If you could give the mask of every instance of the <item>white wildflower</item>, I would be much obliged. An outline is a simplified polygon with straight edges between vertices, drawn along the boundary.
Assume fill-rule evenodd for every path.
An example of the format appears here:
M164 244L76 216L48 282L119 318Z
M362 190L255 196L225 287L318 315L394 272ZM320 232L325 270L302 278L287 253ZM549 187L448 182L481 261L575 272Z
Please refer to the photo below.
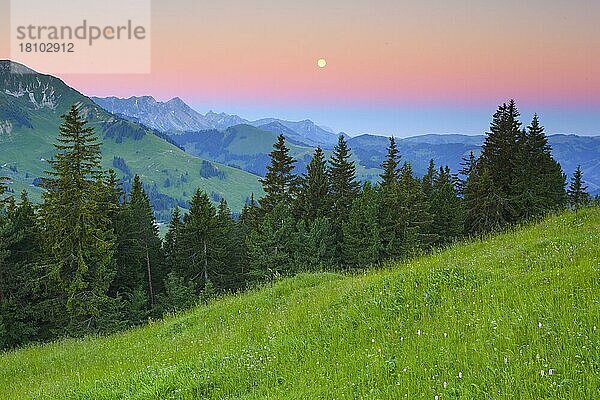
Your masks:
M447 387L447 382L443 382L443 386L445 390Z
M460 380L462 377L462 372L459 372L458 377Z
M543 378L545 376L545 372L546 371L542 370L541 369L540 374Z
M553 375L553 369L549 369L548 371L548 375L551 376Z
M543 324L540 322L538 322L538 327L541 328L542 328Z

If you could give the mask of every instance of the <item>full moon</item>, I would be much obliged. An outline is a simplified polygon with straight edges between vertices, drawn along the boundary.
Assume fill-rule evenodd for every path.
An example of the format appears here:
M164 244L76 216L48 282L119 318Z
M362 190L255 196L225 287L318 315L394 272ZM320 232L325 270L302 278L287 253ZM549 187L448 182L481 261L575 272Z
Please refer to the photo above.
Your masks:
M321 59L318 59L317 64L319 68L323 68L327 65L327 61L323 58L319 58Z

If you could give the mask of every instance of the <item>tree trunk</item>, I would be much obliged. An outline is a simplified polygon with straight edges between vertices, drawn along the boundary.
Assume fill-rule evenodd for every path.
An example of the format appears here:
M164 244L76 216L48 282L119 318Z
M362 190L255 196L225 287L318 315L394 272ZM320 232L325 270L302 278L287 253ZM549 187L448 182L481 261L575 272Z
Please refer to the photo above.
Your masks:
M148 282L149 293L151 304L153 307L155 304L154 294L153 290L152 279L151 266L149 256L148 247L146 243L145 250L147 268Z
M206 241L203 241L204 251L204 271L205 285L208 280L208 264L207 249L207 245Z

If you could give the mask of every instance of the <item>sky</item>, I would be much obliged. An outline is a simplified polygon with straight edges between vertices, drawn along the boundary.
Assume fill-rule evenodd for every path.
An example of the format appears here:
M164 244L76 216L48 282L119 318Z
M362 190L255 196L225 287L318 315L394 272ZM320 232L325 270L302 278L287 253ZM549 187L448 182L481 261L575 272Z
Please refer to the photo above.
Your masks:
M600 1L596 0L307 0L247 0L156 0L152 2L151 51L151 72L147 74L60 74L67 83L87 95L128 97L135 95L151 95L162 101L178 96L203 114L210 110L237 114L246 118L277 117L296 120L309 118L322 125L353 135L364 133L405 136L428 133L455 133L480 134L486 131L495 108L512 97L516 100L526 122L537 111L549 133L600 134ZM9 37L8 0L0 0L0 36ZM8 41L1 41L0 58L11 58ZM325 68L317 67L319 57L328 60Z

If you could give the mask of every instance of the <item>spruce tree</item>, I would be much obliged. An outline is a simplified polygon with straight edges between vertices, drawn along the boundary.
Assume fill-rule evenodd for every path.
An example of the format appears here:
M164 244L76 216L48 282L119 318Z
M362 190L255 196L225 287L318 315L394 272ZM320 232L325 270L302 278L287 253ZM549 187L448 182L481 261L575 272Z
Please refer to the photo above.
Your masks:
M399 164L400 158L396 143L393 136L389 138L389 144L387 149L387 153L386 157L381 166L384 172L380 175L381 179L381 187L384 188L392 187L397 185L399 180L400 173L399 172Z
M181 247L182 264L176 273L188 282L193 282L198 290L202 289L210 282L217 278L222 261L223 245L220 240L221 235L215 207L212 204L207 194L198 189L192 198L189 213L184 216L180 239Z
M356 168L354 162L350 161L351 155L350 150L343 135L340 135L332 156L329 162L330 164L328 170L330 185L330 190L333 215L343 221L347 218L348 213L353 201L358 195L360 191L360 185L356 180Z
M429 206L420 181L414 177L412 167L410 163L405 163L401 169L400 180L400 196L402 203L400 223L401 231L401 246L400 255L403 257L411 256L416 252L429 246L437 239L437 235L431 233L432 216L429 212Z
M8 348L18 346L39 338L44 339L44 335L38 336L41 328L39 314L36 313L35 304L41 300L38 295L37 284L41 276L36 266L41 256L41 233L38 226L33 204L29 201L26 192L22 192L20 203L11 206L5 218L0 217L0 319L4 325L4 338L0 337L0 348Z
M422 184L422 189L427 198L430 198L433 189L434 183L437 178L434 160L432 158L429 162L428 168L426 173L423 177Z
M291 205L296 195L298 183L298 177L293 173L295 161L289 154L289 149L286 147L284 135L279 135L276 142L273 146L274 150L270 153L271 163L267 167L267 173L264 179L259 179L265 191L265 196L260 201L261 209L265 212L271 211L277 204L282 203L287 205Z
M384 254L384 245L381 239L378 218L380 213L379 206L379 193L367 182L364 187L363 191L354 201L351 208L348 219L343 226L343 247L345 264L352 268L364 268L368 266L378 265L382 261Z
M460 165L461 167L458 174L459 179L458 180L457 187L459 194L464 198L465 194L465 190L468 178L475 170L477 161L473 151L470 151L468 157L462 157Z
M140 177L135 174L124 214L124 220L126 232L118 252L119 260L117 275L113 283L117 290L126 292L130 297L137 289L145 293L149 306L155 305L157 292L161 289L165 275L164 268L164 255L162 251L162 244L158 234L158 229L149 199L143 187Z
M501 206L499 218L500 226L515 222L518 218L518 211L514 202L514 181L518 173L518 163L517 156L520 152L521 123L518 119L520 114L513 99L507 104L501 105L494 115L490 127L490 131L487 135L482 148L482 152L477 164L478 168L485 169L495 188L495 195L500 199L497 203Z
M464 230L462 203L454 186L450 172L449 167L443 168L441 166L433 184L429 200L430 210L433 219L431 227L431 232L437 235L437 239L435 243L438 245L445 245L454 241L461 236Z
M380 175L381 179L381 183L379 187L379 196L375 198L379 203L378 211L378 215L375 219L379 224L378 241L381 241L381 257L390 258L400 258L402 250L402 240L405 224L405 219L407 215L407 206L401 192L400 182L401 172L399 165L400 158L393 136L389 140L389 145L387 149L387 155L381 166L384 172ZM366 185L364 189L370 189L370 185ZM357 210L353 210L356 218Z
M344 264L343 238L343 224L347 221L352 204L358 196L360 192L360 185L356 180L356 168L354 162L350 160L351 154L343 135L340 135L332 156L329 162L328 172L330 185L330 199L333 230L336 241L335 253L336 265L341 266Z
M466 209L465 224L465 233L471 235L481 235L491 231L500 229L506 225L505 215L506 203L506 199L498 193L498 189L495 185L490 175L486 169L480 170L473 170L467 180L465 188L465 205Z
M234 291L242 287L244 282L242 263L244 261L243 242L237 232L238 228L232 216L231 211L225 199L222 199L217 209L218 239L220 242L221 255L219 258L219 267L216 277L212 282L218 290Z
M51 169L44 180L45 191L41 211L45 241L44 245L46 258L43 263L46 275L50 281L48 287L51 292L54 305L48 309L47 317L59 326L66 326L67 331L73 334L78 334L98 328L96 322L109 287L115 273L113 234L110 229L110 221L98 211L103 208L98 191L98 181L102 179L100 145L92 129L82 117L77 106L73 105L65 116L55 147L57 151L54 159L49 161Z
M566 206L566 178L559 163L553 158L551 153L552 149L548 142L546 135L536 113L531 123L528 127L523 139L520 162L522 167L520 176L516 177L514 196L521 200L519 205L521 209L519 214L521 218L542 215L547 212L561 209Z
M259 281L270 280L278 277L291 275L297 271L298 265L296 264L299 244L295 221L288 206L280 202L270 213L265 215L258 228L249 234L246 244L248 249L249 269L249 278Z
M584 184L583 177L583 173L579 164L574 172L567 194L568 192L568 201L571 208L576 210L582 206L588 205L590 201L590 196L587 192L588 187Z
M313 221L318 218L325 217L330 215L329 189L329 180L327 175L326 166L323 150L317 146L311 161L307 167L307 172L303 177L298 202L299 215L307 221Z
M163 243L163 251L165 255L166 264L168 267L167 274L180 269L181 268L180 249L180 240L182 223L180 210L178 206L176 206L173 212Z

